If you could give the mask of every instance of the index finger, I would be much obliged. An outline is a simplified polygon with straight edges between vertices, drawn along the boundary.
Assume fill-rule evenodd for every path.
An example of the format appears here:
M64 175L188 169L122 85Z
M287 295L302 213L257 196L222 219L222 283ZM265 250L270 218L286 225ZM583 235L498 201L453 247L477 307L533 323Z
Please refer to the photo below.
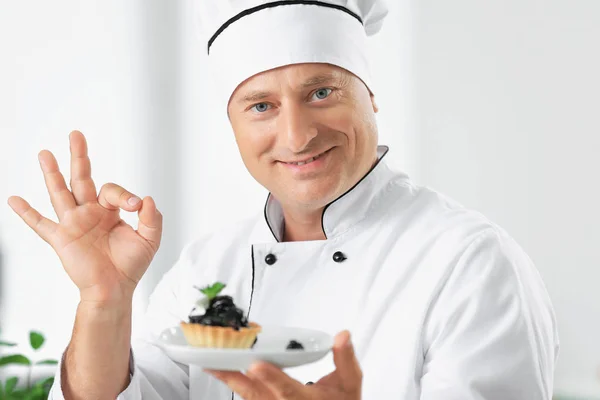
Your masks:
M29 227L33 230L46 242L52 246L52 238L57 228L57 224L54 222L43 216L36 210L29 205L29 203L20 197L16 196L12 196L8 199L8 203L14 212L18 214Z
M96 188L91 176L91 164L88 154L87 142L84 135L78 131L72 131L69 137L70 141L71 163L71 177L70 184L73 195L77 204L80 205L90 202L96 202L97 194Z

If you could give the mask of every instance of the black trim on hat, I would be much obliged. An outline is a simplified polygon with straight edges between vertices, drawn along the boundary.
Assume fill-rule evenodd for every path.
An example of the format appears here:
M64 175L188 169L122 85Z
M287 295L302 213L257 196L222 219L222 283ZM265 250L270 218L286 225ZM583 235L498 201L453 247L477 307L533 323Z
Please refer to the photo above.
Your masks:
M281 0L259 5L243 11L231 18L222 25L210 39L208 42L207 52L210 53L210 48L212 44L219 35L230 25L243 17L265 9L285 5L314 5L337 9L347 13L358 20L363 25L363 21L357 14L342 6L335 4L323 3L325 2L314 0Z

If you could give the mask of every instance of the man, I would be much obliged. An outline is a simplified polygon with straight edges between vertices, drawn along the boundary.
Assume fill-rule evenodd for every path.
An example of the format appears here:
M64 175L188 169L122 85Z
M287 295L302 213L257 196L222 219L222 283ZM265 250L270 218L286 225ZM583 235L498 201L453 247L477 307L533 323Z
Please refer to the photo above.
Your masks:
M233 392L243 399L347 399L460 400L550 399L558 344L554 314L543 283L528 257L500 227L436 192L416 185L404 174L391 170L384 161L389 148L377 145L376 107L365 51L365 37L378 32L387 10L379 0L277 1L203 0L200 4L201 25L209 29L208 56L218 72L222 111L227 111L245 165L256 180L271 192L260 215L190 243L150 297L147 320L152 336L186 319L199 293L194 289L220 280L251 321L261 324L309 327L337 335L332 354L319 362L287 371L260 362L244 372L207 371L173 362L158 348L142 338L131 347L131 301L134 290L160 245L162 217L151 197L141 199L115 184L104 185L98 195L91 177L85 139L79 131L71 134L71 189L67 186L50 151L40 152L40 162L59 224L42 217L18 196L8 200L12 208L55 250L81 295L72 337L59 368L50 399L230 399ZM119 209L140 214L137 232L119 218Z

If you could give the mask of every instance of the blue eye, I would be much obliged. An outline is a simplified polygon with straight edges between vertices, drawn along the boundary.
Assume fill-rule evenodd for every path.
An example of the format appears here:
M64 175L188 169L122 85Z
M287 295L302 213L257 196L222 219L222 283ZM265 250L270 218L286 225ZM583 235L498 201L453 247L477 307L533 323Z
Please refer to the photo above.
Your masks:
M315 96L320 100L324 99L329 96L330 93L331 95L332 89L328 88L321 88L316 91L313 96Z
M262 113L268 110L269 109L269 105L266 103L259 103L255 105L250 109L255 109L257 112Z

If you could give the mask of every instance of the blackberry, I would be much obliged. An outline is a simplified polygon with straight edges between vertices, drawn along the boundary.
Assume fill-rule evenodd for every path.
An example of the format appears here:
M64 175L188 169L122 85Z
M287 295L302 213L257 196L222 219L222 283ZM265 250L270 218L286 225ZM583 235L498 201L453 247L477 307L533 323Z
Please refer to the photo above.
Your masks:
M211 300L205 314L200 316L190 316L189 318L191 323L198 323L209 326L215 326L230 327L236 330L238 330L243 327L248 327L248 321L242 310L236 307L231 296L217 296Z
M211 300L209 304L209 308L216 309L225 309L235 308L235 305L231 296L217 296Z
M295 340L290 340L286 348L288 350L304 350L304 346L302 344Z

